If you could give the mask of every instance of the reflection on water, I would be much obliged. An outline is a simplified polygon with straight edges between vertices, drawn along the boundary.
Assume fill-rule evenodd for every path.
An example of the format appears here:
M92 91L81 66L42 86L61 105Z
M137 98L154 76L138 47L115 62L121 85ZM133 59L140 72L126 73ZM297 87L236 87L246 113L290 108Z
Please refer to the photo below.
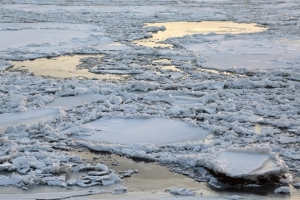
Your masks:
M181 70L180 69L175 67L174 65L169 65L171 66L165 66L161 67L162 70L171 71L181 72Z
M245 77L245 75L242 75L228 72L224 71L220 71L211 69L199 68L198 71L202 71L204 72L216 74L220 74L228 76L238 76L236 75L243 77Z
M156 59L152 61L153 64L162 65L164 65L159 68L166 71L180 72L182 71L182 70L173 65L171 65L171 61L172 62L170 59Z
M261 134L262 132L262 128L260 124L256 124L255 127L255 131L257 134Z
M27 70L32 73L36 76L43 76L64 79L78 77L78 78L91 79L99 79L120 80L128 77L123 75L101 74L96 74L92 73L87 69L78 69L77 66L81 63L80 59L88 57L102 57L99 56L75 55L73 56L62 56L54 58L49 59L45 58L36 59L32 61L26 60L28 61L15 61L11 63L15 64L11 70L15 71L22 70Z
M157 59L153 60L153 63L160 64L170 64L171 62L171 60L169 59Z
M204 21L202 22L172 22L156 23L152 23L146 24L146 27L154 27L152 26L161 27L163 26L167 29L164 31L160 31L153 33L151 38L143 39L134 42L135 44L144 46L149 47L172 47L172 44L166 44L160 43L169 38L182 37L187 35L202 34L216 33L217 34L235 34L252 33L261 32L267 30L267 28L260 27L255 23L239 23L224 21Z

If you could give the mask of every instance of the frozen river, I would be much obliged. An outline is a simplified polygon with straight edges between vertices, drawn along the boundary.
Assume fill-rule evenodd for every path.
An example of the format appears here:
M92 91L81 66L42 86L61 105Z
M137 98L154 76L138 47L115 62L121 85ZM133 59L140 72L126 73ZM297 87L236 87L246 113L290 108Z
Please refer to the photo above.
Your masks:
M0 199L42 199L69 198L74 199L125 198L152 199L180 198L221 199L300 199L300 145L300 56L300 2L296 0L271 1L257 0L236 1L232 0L194 0L130 1L86 0L82 1L2 0L0 4L0 189Z

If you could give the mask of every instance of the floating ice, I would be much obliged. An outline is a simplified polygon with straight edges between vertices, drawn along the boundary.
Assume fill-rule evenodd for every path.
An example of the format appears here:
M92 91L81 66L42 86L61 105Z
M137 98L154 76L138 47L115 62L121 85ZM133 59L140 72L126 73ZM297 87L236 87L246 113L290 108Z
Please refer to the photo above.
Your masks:
M23 123L31 125L40 121L44 121L50 119L55 116L59 114L61 112L57 109L41 109L39 110L30 110L25 112L17 113L10 113L0 114L0 134L1 132L3 133L4 131L8 126L21 124Z
M214 41L213 44L201 43L196 43L183 45L188 49L196 53L197 52L204 54L207 58L206 62L200 64L203 66L208 68L223 69L244 68L255 69L264 69L281 68L285 68L293 66L298 66L299 60L298 53L300 49L300 43L295 40L288 43L284 40L286 38L270 39L266 38L263 36L259 36L254 39L251 37L242 36L241 39L234 38L226 38L224 41L224 38L219 38L216 40L212 35L211 37L207 36L207 40L211 40Z
M168 191L172 194L174 195L185 196L193 196L195 195L195 191L189 190L185 188L173 188L168 190L166 191Z
M178 120L174 120L163 118L137 119L108 118L104 118L87 124L96 129L95 133L89 136L83 137L82 139L94 141L104 142L125 144L144 143L161 144L178 142L183 141L188 141L192 140L203 139L208 132L199 127L194 127Z
M280 186L282 187L277 188L274 192L278 194L289 194L290 192L290 191L289 187L285 186Z
M236 195L233 195L226 198L228 200L239 200L244 199L240 196Z
M110 170L98 171L96 165L85 165L78 156L70 156L64 151L74 148L88 148L100 151L108 151L128 156L142 158L176 166L175 172L183 173L198 180L207 181L215 187L224 187L210 176L209 171L198 170L199 166L206 167L228 175L259 179L263 176L277 175L286 168L281 159L291 168L287 171L296 177L300 162L299 141L300 74L299 67L299 12L290 12L299 5L299 1L291 0L282 3L260 0L250 3L235 4L227 0L161 1L103 1L25 0L2 0L0 7L1 37L0 60L23 60L58 56L68 54L86 54L106 53L90 70L119 73L136 72L144 72L131 77L135 80L129 82L73 79L65 80L46 77L35 77L27 73L13 72L9 70L0 73L0 105L1 120L10 114L18 114L17 120L8 121L3 127L10 126L0 140L0 169L22 175L0 177L5 181L10 181L14 185L25 189L38 184L58 185L64 187L75 185L86 187L94 185L109 185L119 178L114 174L109 175L117 179L108 178ZM134 45L130 42L143 38L155 39L156 35L171 31L167 26L143 27L146 22L201 21L205 20L253 22L269 27L267 32L251 34L197 34L198 30L191 30L188 36L152 41L152 45L161 45L154 42L160 42L175 49L155 49ZM44 123L35 123L41 119L33 119L35 124L29 127L33 114L19 121L20 114L11 112L39 109L54 100L54 107L63 105L64 113ZM178 131L168 128L156 131L161 123L149 123L148 127L145 123L150 121L155 117L167 124L171 121L182 123L188 127L181 128L169 123L180 130L198 129L185 135ZM104 143L85 141L83 135L76 141L63 131L74 126L78 133L97 134L97 140ZM71 165L76 172L86 169L93 171L81 177L68 180L68 176L56 173L67 171ZM112 120L127 118L120 127L116 123L96 122L93 127L86 124L103 116L110 116ZM90 96L90 100L80 96L64 100L62 97L87 93L100 94L106 97L104 101ZM269 144L273 152L258 149L253 144ZM207 133L211 136L209 142L197 141ZM142 130L148 131L148 135L136 133L138 123ZM61 198L60 193L43 197ZM22 165L23 158L27 158L31 161ZM21 182L11 180L19 177L23 178ZM65 107L67 101L74 107L70 108ZM259 134L255 134L254 127L258 123L257 130ZM1 63L2 70L9 65ZM261 70L261 67L277 69ZM227 149L233 145L237 150ZM15 123L26 123L15 127ZM139 144L142 142L150 142L153 144ZM283 182L291 181L287 179L279 179ZM1 194L0 199L9 198ZM195 169L200 174L192 174ZM210 69L217 68L223 68L216 71ZM264 185L259 181L262 190ZM175 73L176 68L182 70ZM173 33L180 34L181 30ZM122 135L123 128L126 134Z
M105 96L98 94L82 94L84 95L80 95L68 97L59 97L54 99L54 101L46 105L49 107L61 107L65 108L70 107L77 106L94 102L101 101L103 102L105 98Z
M273 153L272 154L270 150L257 148L248 148L243 149L232 149L223 151L219 154L217 158L213 160L210 167L214 169L216 172L225 174L228 176L235 178L242 177L244 178L255 179L260 176L263 177L267 177L271 175L284 173L288 169L284 161L279 158Z

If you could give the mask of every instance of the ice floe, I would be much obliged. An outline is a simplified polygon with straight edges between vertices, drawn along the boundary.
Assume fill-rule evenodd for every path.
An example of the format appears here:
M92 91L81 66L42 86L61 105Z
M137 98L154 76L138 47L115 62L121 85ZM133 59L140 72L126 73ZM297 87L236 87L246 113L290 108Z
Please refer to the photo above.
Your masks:
M91 135L87 136L81 139L87 140L112 143L127 144L141 143L160 144L171 143L192 140L199 140L204 138L207 133L208 132L198 127L194 127L185 123L180 121L162 118L138 119L106 118L102 118L102 119L86 124L95 129L95 133Z
M0 133L5 131L8 126L23 124L31 125L36 123L40 121L45 121L52 118L60 113L59 109L40 109L38 110L29 110L24 112L12 113L8 113L0 114Z
M259 177L264 177L269 176L273 174L278 174L286 172L288 169L284 161L279 158L273 153L267 149L256 147L249 149L231 149L222 151L212 163L210 167L218 173L222 173L228 176L236 178L240 177L245 178L253 179L254 180Z
M51 103L47 104L47 107L60 107L64 108L71 107L79 106L84 104L88 104L93 102L102 101L102 103L105 99L105 97L104 95L96 94L84 94L80 95L67 97L58 97L54 99Z

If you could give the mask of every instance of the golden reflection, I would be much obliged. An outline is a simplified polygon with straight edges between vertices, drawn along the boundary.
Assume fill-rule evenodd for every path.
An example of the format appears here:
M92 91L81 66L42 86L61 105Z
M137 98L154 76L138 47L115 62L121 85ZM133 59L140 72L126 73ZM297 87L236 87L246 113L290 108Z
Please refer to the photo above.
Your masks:
M175 22L153 23L149 23L144 26L147 27L161 27L163 26L167 29L164 31L160 31L153 33L151 38L143 39L134 42L134 44L149 47L174 47L170 44L160 43L169 38L182 37L187 35L216 33L217 34L236 34L253 33L265 31L268 29L266 28L257 26L257 23L239 23L224 21L204 21L202 22Z
M45 58L36 59L32 61L26 60L28 61L15 61L11 63L15 64L11 70L15 71L20 70L27 70L37 76L53 77L54 78L65 79L77 77L77 78L94 79L102 79L119 80L127 77L123 75L101 74L90 73L88 69L78 69L77 67L80 63L80 59L88 57L96 57L100 58L101 56L76 55L73 56L62 56L54 58L49 59Z

